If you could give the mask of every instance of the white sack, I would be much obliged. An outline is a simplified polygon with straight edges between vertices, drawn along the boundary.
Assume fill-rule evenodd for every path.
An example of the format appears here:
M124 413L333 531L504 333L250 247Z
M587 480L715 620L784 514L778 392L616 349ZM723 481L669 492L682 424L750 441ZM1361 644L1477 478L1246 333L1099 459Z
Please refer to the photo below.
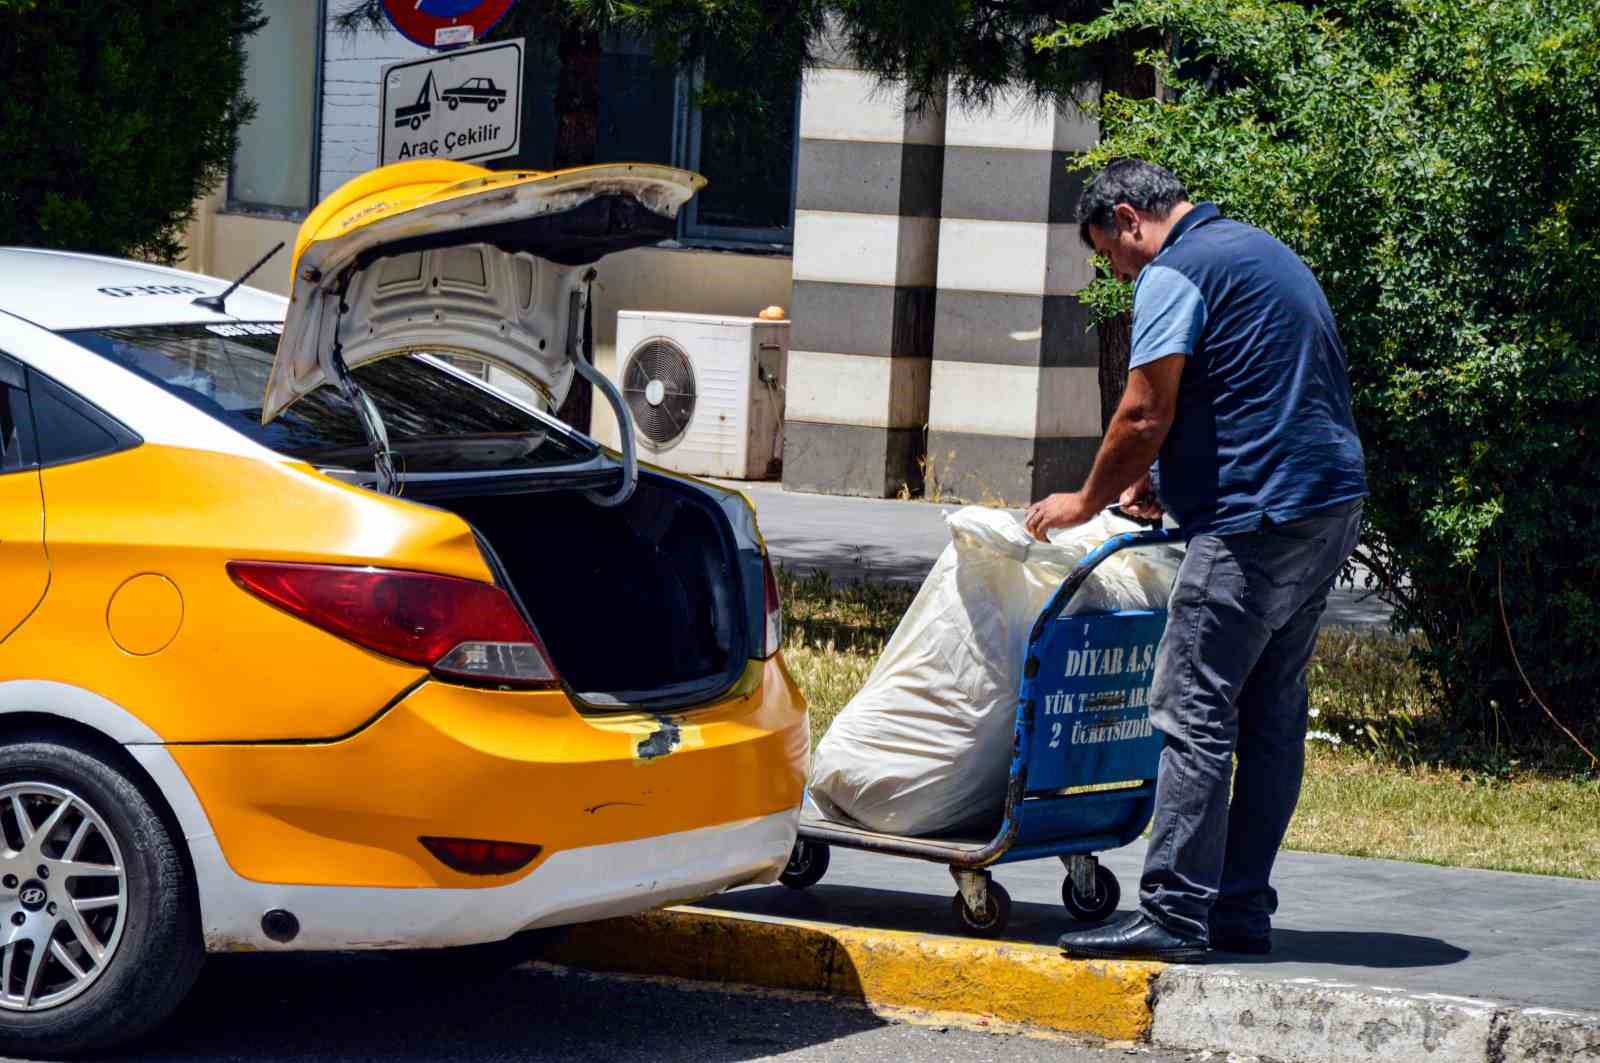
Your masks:
M948 833L994 823L1002 812L1020 681L1028 637L1034 621L1066 575L1088 552L1116 534L1140 529L1133 522L1104 513L1084 525L1052 533L1050 545L1033 540L1016 516L1001 510L970 506L945 517L953 539L936 563L861 690L841 712L815 750L810 786L812 794L872 830L908 836ZM1174 546L1121 552L1099 565L1068 609L1074 613L1165 607L1182 552Z

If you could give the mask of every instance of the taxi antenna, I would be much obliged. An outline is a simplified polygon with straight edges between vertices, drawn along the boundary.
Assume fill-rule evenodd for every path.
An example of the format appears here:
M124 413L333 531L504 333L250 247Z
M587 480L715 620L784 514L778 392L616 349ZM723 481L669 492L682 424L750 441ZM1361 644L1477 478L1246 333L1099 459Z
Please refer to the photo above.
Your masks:
M226 313L225 303L226 299L278 252L285 246L286 241L280 241L233 282L229 287L219 294L200 296L192 300L192 304L221 314Z

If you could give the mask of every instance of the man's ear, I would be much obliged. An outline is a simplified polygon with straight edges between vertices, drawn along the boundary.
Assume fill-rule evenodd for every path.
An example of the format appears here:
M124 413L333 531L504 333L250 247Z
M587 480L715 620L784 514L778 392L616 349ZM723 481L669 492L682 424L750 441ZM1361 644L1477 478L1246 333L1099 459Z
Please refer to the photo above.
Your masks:
M1140 233L1141 221L1137 210L1132 206L1126 203L1119 203L1112 209L1117 229L1121 231L1125 231L1137 239Z

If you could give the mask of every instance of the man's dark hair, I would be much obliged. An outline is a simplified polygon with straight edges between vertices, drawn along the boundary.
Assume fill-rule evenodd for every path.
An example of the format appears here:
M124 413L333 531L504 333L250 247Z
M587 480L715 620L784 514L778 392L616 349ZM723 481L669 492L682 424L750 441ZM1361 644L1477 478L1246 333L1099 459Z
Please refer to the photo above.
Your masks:
M1158 217L1164 217L1174 205L1187 199L1189 194L1181 181L1164 167L1139 159L1127 158L1112 162L1093 178L1083 190L1078 204L1077 218L1083 243L1091 247L1090 226L1104 230L1114 227L1114 208L1121 202Z

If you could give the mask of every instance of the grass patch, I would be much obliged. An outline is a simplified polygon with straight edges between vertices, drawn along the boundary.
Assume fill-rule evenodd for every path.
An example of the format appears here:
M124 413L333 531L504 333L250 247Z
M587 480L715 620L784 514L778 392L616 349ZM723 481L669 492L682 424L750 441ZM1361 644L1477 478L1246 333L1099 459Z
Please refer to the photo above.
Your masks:
M1424 765L1409 768L1379 763L1354 751L1322 749L1310 744L1304 789L1286 844L1295 849L1438 864L1600 879L1600 782L1531 772L1508 779Z
M915 596L917 588L901 584L865 582L837 586L826 573L797 577L781 569L778 574L785 615L784 659L808 700L813 747L838 713L865 682L886 643Z
M1515 750L1492 738L1473 740L1461 737L1428 704L1421 675L1408 659L1408 641L1334 628L1322 634L1309 674L1314 733L1322 735L1308 743L1305 787L1286 845L1294 849L1452 865L1600 879L1600 779L1571 768L1578 762L1556 741L1526 744ZM786 614L785 660L809 700L814 743L866 679L917 590L912 586L873 583L835 584L824 574L801 577L779 573Z

